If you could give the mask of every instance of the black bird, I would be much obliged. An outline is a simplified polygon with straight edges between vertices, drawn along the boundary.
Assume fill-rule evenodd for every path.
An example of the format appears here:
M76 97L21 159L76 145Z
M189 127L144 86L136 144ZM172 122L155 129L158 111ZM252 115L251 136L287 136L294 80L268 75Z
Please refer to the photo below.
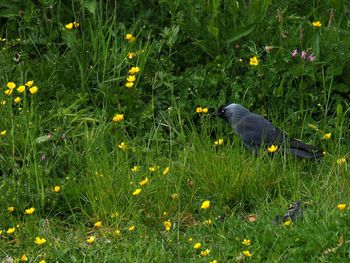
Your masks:
M266 147L277 146L278 150L300 158L315 159L320 158L324 155L323 150L318 147L304 143L299 140L293 138L289 138L286 133L276 128L270 121L259 115L252 113L247 109L241 105L233 103L227 105L221 106L217 112L217 116L223 119L227 122L230 123L235 133L242 139L245 146L256 154L260 148Z

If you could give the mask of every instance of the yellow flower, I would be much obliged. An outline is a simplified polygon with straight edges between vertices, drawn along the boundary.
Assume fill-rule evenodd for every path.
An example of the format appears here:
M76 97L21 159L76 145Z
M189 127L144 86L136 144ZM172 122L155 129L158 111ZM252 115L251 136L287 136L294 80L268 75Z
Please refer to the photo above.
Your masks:
M213 224L212 220L208 219L209 220L206 220L205 219L204 224L208 225L212 225Z
M38 91L38 87L36 86L34 86L29 89L29 90L31 94L36 94Z
M221 138L216 141L214 141L214 145L223 145L224 144L224 140Z
M166 167L163 172L163 175L165 175L169 173L170 171L170 167Z
M102 221L97 221L94 225L95 228L98 228L102 227Z
M7 95L11 95L13 91L13 89L8 89L4 91L4 94Z
M127 55L128 59L132 59L132 58L136 57L136 53L132 52L129 52Z
M4 101L3 99L1 102L0 100L0 105L5 105L6 103L5 99Z
M23 262L27 262L28 260L28 258L25 254L21 256L21 261Z
M268 152L271 153L276 152L278 150L278 146L276 145L270 145L272 146L268 147Z
M12 213L13 211L14 213L15 208L16 207L12 206L7 208L8 212Z
M61 189L61 187L59 186L54 186L53 188L52 186L52 191L56 193L59 193Z
M127 148L127 144L125 142L121 142L118 146L118 148L120 148L122 150L126 150Z
M129 227L128 229L129 231L133 231L137 228L133 225Z
M95 239L95 237L93 236L91 236L87 238L86 242L89 244L90 244L94 243Z
M151 166L153 167L149 167L149 171L151 172L155 172L156 171L158 167L156 166Z
M208 200L204 201L201 205L201 209L208 209L210 206L210 202L211 201Z
M125 40L126 40L131 43L135 41L135 37L130 33L129 33L125 35Z
M121 231L118 229L117 228L114 232L114 233L116 236L120 236L121 235Z
M80 25L78 22L74 21L73 24L74 28L78 28Z
M164 221L163 223L166 230L166 231L170 231L171 229L171 227L172 225L170 220L166 220L168 221Z
M196 113L202 113L203 111L203 109L201 107L197 107L196 109Z
M247 257L251 257L252 255L248 250L244 250L246 251L243 251L243 255Z
M115 114L112 120L115 122L119 122L123 120L124 120L124 114Z
M134 84L133 82L127 82L125 85L125 87L130 88L132 88Z
M217 263L219 262L215 259L209 262L210 263Z
M171 193L171 198L174 200L178 198L178 194L177 193L173 193L172 195Z
M66 23L65 28L68 30L72 30L74 26L74 24L72 22L67 24Z
M149 180L146 176L146 178L140 181L139 184L141 186L143 186L149 183Z
M21 102L21 98L20 97L16 97L14 100L14 104L15 103L17 104Z
M138 188L133 192L133 194L131 195L135 196L139 195L141 193L142 189Z
M198 242L194 244L193 248L196 249L200 249L202 245L200 245L202 244Z
M202 108L202 112L204 113L208 113L208 108Z
M249 246L251 244L251 240L247 239L244 239L242 243L243 244L246 246Z
M13 90L16 86L17 85L13 82L8 82L7 85L8 89Z
M331 135L332 137L331 133L328 133L324 134L323 138L326 139L331 139Z
M11 234L15 232L15 227L11 227L13 228L8 228L7 233L7 234Z
M316 21L312 22L312 25L315 27L321 27L321 25L322 25L320 21Z
M0 230L0 236L2 234L3 230Z
M1 137L2 136L5 136L7 134L7 130L4 130L0 132Z
M249 61L250 65L255 66L257 66L259 63L259 61L257 57L255 56L250 58L250 63Z
M46 260L42 259L44 260L40 260L39 263L46 263Z
M25 210L25 214L30 215L32 215L34 213L35 209L36 208L32 207L30 208Z
M346 204L338 204L337 207L339 210L339 211L343 211L346 207Z
M191 238L190 236L188 239L189 242L192 242L193 240L192 236Z
M133 75L137 74L140 70L141 69L137 66L135 67L133 67L127 72L131 75Z
M339 165L341 165L346 163L346 159L343 157L339 159L336 161Z
M37 245L41 245L45 243L46 241L46 239L45 238L41 238L38 236L37 236L34 241Z
M291 225L292 224L292 220L290 219L286 220L283 224L283 226L285 226L286 227Z
M130 82L134 82L136 79L135 75L130 75L127 77L127 81Z
M34 81L32 80L28 81L25 83L25 86L30 87L32 87L34 83Z
M141 167L136 165L130 170L133 172L138 172L140 168Z
M209 255L210 251L209 249L206 249L200 252L200 256L204 257Z
M17 90L19 93L23 93L25 91L25 87L26 86L22 85L18 87Z

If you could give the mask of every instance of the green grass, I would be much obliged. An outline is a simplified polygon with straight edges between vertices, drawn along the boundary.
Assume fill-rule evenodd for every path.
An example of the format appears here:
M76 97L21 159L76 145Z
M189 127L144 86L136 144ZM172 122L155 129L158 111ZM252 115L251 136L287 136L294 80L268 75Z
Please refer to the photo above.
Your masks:
M0 119L0 144L0 261L11 258L18 262L24 254L32 262L155 262L282 262L345 262L350 255L348 163L338 164L338 160L349 157L349 105L348 92L349 24L345 18L348 7L337 0L320 7L316 3L256 1L229 3L222 1L200 1L188 10L189 0L156 2L76 1L47 1L34 4L14 2L0 5L1 34L0 51ZM321 160L309 161L281 155L268 156L264 150L256 157L246 150L227 124L207 113L196 113L196 106L209 107L210 113L226 102L241 103L253 111L265 116L290 135L323 148L327 153ZM303 203L303 216L288 226L276 222L276 216L284 214L291 203L298 200ZM316 62L290 58L290 51L295 48L314 51ZM129 69L135 66L141 68L131 89L125 87ZM15 89L32 79L38 88L37 94L31 94L28 86L23 94ZM14 81L17 86L10 95L5 94L7 83ZM255 55L259 58L259 66L249 66L249 59ZM79 21L79 27L68 31L64 24ZM112 122L114 114L124 114L124 121ZM125 39L126 33L132 33L137 39L131 43ZM34 242L36 237L45 238L46 242L40 246ZM311 23L318 20L322 21L322 28L314 28ZM207 200L211 201L209 209L202 209L201 204ZM334 18L326 11L330 8L336 8ZM29 216L24 210L35 207L35 212ZM168 232L163 223L169 220L172 226ZM343 203L348 205L342 212L336 206ZM252 240L248 248L241 242L245 239ZM133 59L126 58L131 51L138 54ZM213 145L220 138L224 139L224 145ZM244 250L249 250L252 257L242 256ZM326 140L323 135L332 132L332 139ZM207 249L211 250L207 257L199 254ZM271 45L273 49L266 53L265 45ZM119 147L123 141L128 146L124 150ZM202 247L197 250L193 247L199 241ZM140 166L139 172L132 171L133 166ZM91 237L96 237L90 245L86 240ZM22 98L20 103L13 102L16 97ZM52 190L55 186L61 187L57 193ZM136 189L142 189L138 195L133 195ZM101 220L102 227L93 226ZM148 167L155 167L157 171L151 172ZM163 174L167 166L171 171ZM140 185L147 178L149 183ZM14 227L14 233L6 233Z

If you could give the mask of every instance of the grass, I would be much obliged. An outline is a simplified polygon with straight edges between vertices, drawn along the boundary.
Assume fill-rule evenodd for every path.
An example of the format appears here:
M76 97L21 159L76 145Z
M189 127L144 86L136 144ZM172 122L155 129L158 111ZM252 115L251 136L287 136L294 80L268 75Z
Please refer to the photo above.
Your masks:
M160 4L150 2L147 10L142 2L126 3L122 12L117 2L91 1L58 1L51 6L47 3L23 4L15 2L0 5L7 13L0 13L2 36L0 58L3 74L0 78L0 184L0 260L24 261L24 255L32 262L114 262L243 262L344 262L349 256L349 223L348 128L347 67L342 62L350 53L346 46L349 25L343 19L347 7L339 4L333 24L325 26L326 17L320 5L304 3L313 12L305 13L306 8L286 4L284 12L279 9L283 3L273 4L268 1L244 5L228 4L223 7L221 1L211 1L210 8L202 1L193 9L186 10L187 1L164 1ZM263 149L257 158L247 151L228 125L206 113L195 113L196 106L209 107L210 113L223 103L232 101L242 103L253 111L268 117L273 123L293 136L321 147L328 153L318 161L301 160L281 155L268 156ZM302 201L303 215L289 225L276 222L276 216L284 214L291 203L298 200ZM290 59L290 50L297 46L299 50L312 47L317 57L315 63ZM27 86L23 94L16 89L32 79L39 92L33 94ZM269 54L262 47L269 38L275 46ZM322 28L313 28L310 23L322 15ZM75 20L80 23L78 28L66 29L64 25ZM136 77L131 88L124 87L130 74ZM249 65L249 57L259 57L259 64L255 67ZM10 95L6 93L8 82L17 84ZM127 32L137 37L133 43L125 39ZM123 121L112 121L114 114L123 114ZM269 18L278 9L279 20L273 21ZM141 70L134 74L127 73L136 65ZM37 236L47 241L39 245L34 242ZM210 208L201 208L203 201L210 201ZM213 144L220 137L225 141L221 146ZM326 50L339 48L341 56ZM291 32L289 39L280 35L285 31ZM24 212L30 208L36 208L32 215ZM135 58L127 58L130 52L138 53ZM329 140L322 137L329 131L332 135ZM242 244L244 239L252 240L249 246ZM299 40L301 29L305 30L305 37ZM145 12L135 13L141 5ZM347 204L345 209L338 208L338 204ZM237 14L247 18L237 19ZM227 23L235 26L228 29ZM193 248L199 242L200 248Z

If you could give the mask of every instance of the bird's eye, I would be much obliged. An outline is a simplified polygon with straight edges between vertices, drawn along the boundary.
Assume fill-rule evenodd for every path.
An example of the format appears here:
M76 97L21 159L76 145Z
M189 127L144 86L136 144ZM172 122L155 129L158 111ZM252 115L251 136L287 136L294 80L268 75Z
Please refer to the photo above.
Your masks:
M221 113L224 114L225 112L224 108L223 110L222 108Z

